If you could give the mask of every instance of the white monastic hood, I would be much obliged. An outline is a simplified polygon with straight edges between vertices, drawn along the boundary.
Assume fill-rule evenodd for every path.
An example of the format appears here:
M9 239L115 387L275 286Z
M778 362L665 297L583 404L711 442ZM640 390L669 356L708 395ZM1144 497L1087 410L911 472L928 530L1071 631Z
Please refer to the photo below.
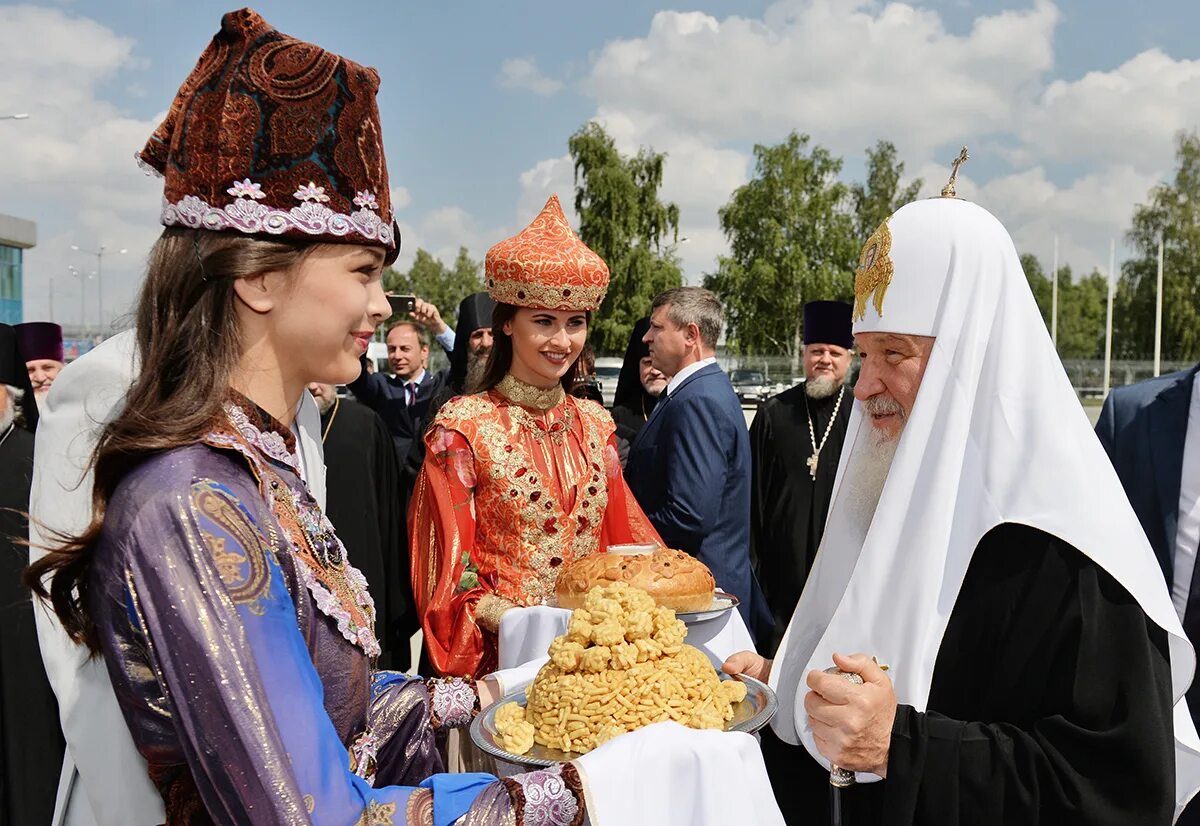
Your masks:
M1010 236L997 219L978 205L953 198L935 198L907 204L886 221L867 243L857 272L854 332L888 332L936 337L935 345L865 540L850 518L843 482L849 459L870 428L858 403L854 405L821 548L770 675L781 705L772 727L785 741L802 744L825 766L813 743L802 701L806 671L830 666L832 652L867 652L890 664L898 701L925 710L937 652L974 550L989 529L1006 522L1027 524L1061 538L1095 561L1127 589L1154 622L1168 632L1175 710L1177 797L1181 806L1200 786L1200 743L1183 699L1196 663L1149 543L1064 372L1028 286Z

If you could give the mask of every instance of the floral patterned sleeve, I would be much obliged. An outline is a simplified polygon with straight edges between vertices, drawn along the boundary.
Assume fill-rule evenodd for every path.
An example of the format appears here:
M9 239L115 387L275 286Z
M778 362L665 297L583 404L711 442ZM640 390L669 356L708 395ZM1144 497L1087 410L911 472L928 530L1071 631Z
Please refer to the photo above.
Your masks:
M476 615L477 605L485 593L470 562L476 534L476 519L474 506L475 472L474 455L467 440L456 431L436 425L426 436L427 454L413 494L409 517L411 568L418 612L421 617L426 649L436 671L441 675L476 676L483 656L483 634Z
M663 544L658 534L647 518L631 492L622 473L615 434L610 436L604 452L608 492L608 503L603 518L600 543L602 548L612 544L645 543L659 545Z

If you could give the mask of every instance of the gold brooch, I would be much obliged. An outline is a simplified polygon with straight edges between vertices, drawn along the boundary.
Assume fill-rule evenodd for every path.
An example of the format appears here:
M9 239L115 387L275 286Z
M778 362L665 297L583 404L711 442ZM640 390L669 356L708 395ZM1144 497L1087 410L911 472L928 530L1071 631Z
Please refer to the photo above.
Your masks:
M868 298L874 293L873 303L877 313L882 317L884 297L892 279L894 271L893 263L890 258L890 251L892 239L886 219L875 231L865 244L856 270L854 291L855 301L853 321L861 320L865 315Z

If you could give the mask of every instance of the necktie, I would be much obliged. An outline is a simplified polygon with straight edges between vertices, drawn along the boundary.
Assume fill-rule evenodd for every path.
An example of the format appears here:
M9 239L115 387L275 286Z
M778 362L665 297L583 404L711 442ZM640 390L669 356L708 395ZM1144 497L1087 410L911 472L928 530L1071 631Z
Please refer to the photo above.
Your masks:
M408 407L412 407L416 400L417 386L415 382L409 382L405 384L406 394L406 404Z

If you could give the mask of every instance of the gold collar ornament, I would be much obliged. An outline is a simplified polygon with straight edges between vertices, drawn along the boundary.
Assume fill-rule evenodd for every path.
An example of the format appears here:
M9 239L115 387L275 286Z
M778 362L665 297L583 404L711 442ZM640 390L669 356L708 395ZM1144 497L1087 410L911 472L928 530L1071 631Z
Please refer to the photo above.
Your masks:
M890 255L892 237L886 219L875 231L864 246L856 269L854 290L855 298L853 321L864 319L868 299L874 294L873 304L878 315L882 318L884 297L894 274L894 267Z
M952 172L949 181L941 190L941 197L953 198L957 198L956 187L957 177L961 166L970 158L967 146L964 145L960 151L959 155L952 163Z
M527 408L541 412L547 411L556 407L565 400L565 392L560 383L548 388L539 388L520 380L509 373L497 384L495 389L512 402Z

